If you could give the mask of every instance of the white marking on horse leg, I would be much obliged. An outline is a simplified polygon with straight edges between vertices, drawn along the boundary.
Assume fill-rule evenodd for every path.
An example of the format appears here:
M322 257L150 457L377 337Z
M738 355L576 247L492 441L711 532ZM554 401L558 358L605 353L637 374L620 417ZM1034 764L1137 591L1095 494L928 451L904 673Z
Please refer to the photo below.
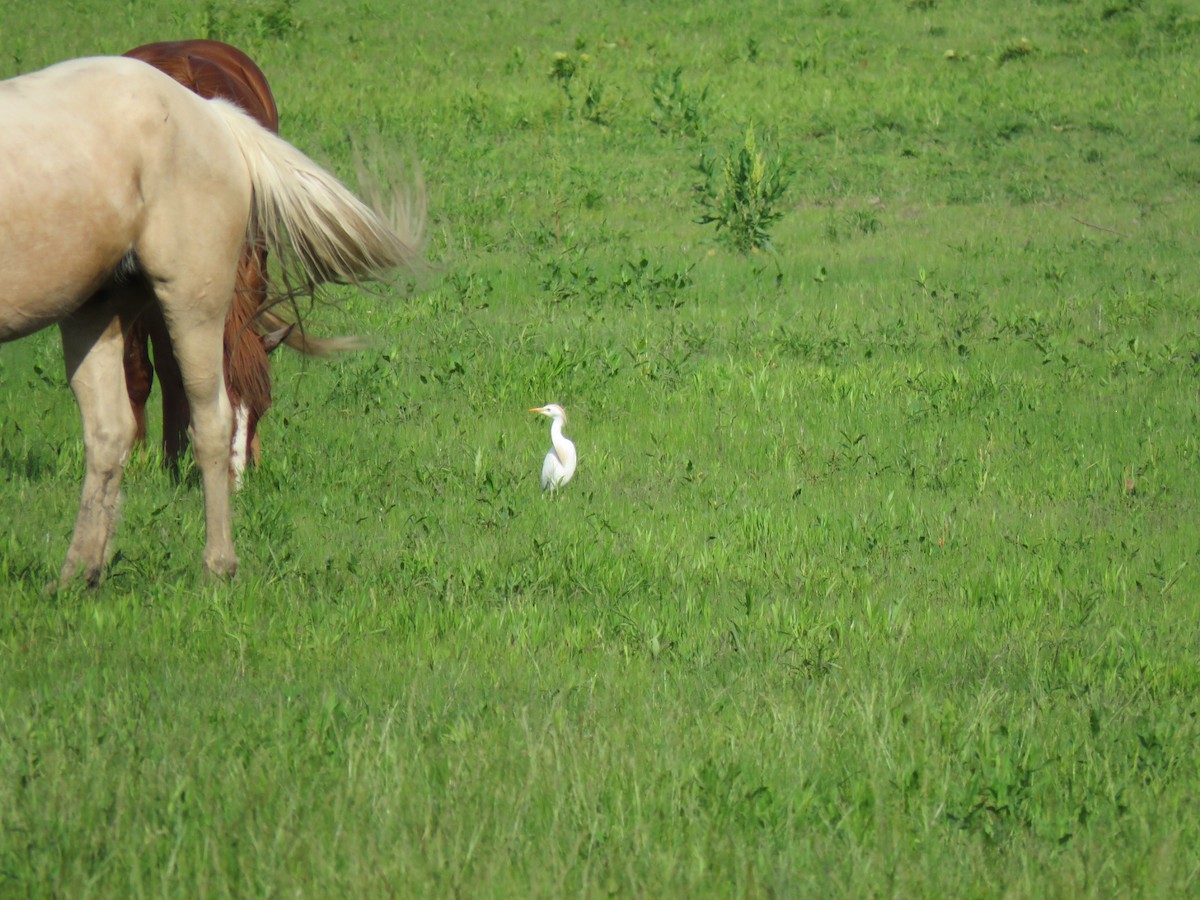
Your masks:
M243 402L238 402L235 412L230 464L231 472L233 476L233 490L240 490L243 485L243 474L247 464L248 454L248 431L249 407Z

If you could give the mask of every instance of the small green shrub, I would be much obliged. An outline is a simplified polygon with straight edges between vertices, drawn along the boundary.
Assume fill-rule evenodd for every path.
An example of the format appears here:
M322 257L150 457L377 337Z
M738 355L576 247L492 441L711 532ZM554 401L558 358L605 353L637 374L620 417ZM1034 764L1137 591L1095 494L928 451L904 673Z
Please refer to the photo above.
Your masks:
M790 181L791 173L783 156L769 148L761 149L754 127L750 126L746 130L741 147L720 161L705 152L696 166L704 180L693 187L698 201L704 212L696 221L700 224L715 224L720 238L735 250L743 253L767 247L770 242L769 227L784 214L779 205Z
M611 123L612 113L612 104L605 100L604 91L605 87L603 81L597 80L587 82L580 106L580 114L583 119L599 125L606 125Z
M698 92L689 90L684 86L682 78L682 66L670 71L662 71L655 75L651 85L651 97L654 107L650 120L662 134L680 134L689 137L702 137L705 131L706 112L704 108L708 94L707 86Z
M1017 41L1003 48L998 55L997 59L998 63L1002 65L1008 62L1028 58L1034 54L1034 48L1028 38L1022 37Z
M812 41L806 44L793 59L793 66L798 73L824 71L826 67L828 36L819 30L814 32Z
M830 212L825 224L825 235L831 241L860 236L868 236L876 234L883 229L883 223L879 217L877 206L870 206L866 208L850 210L843 213Z
M604 99L605 84L599 79L582 79L582 72L590 64L590 56L582 52L577 58L565 52L556 52L552 59L548 75L562 90L566 103L566 118L571 119L579 117L597 124L610 124L614 105ZM576 84L582 84L582 94L577 98Z
M548 74L569 96L570 90L570 84L579 68L576 63L566 52L557 52L553 56Z

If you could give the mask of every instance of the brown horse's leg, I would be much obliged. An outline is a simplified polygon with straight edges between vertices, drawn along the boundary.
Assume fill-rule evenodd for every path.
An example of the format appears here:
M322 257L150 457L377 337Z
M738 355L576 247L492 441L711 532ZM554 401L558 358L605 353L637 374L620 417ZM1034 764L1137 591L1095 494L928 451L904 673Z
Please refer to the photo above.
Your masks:
M71 543L60 576L60 581L70 580L81 568L87 581L94 584L100 579L114 523L124 465L133 443L136 425L124 382L123 361L125 343L114 299L96 298L60 324L67 374L82 415L86 463L86 469L80 506Z
M257 398L258 402L249 408L249 414L247 420L247 432L248 436L247 453L248 458L256 467L261 461L261 440L257 430L259 422L271 405L271 387L269 369L267 359L286 339L294 328L294 324L289 324L257 338L263 352L260 365L262 377L261 382L262 388Z
M258 403L250 407L247 425L249 439L247 453L249 461L257 466L261 461L261 442L257 429L259 422L271 405L270 378L267 357L285 341L295 327L293 322L260 337L259 341L263 351L260 367L262 375L262 389L258 397Z
M154 371L149 352L149 335L145 322L139 318L130 329L126 337L123 361L127 391L135 421L135 444L143 444L146 440L146 408L154 378Z
M160 311L156 308L153 312L149 334L154 353L154 362L158 373L162 398L162 437L165 465L172 470L177 470L179 462L188 445L188 428L190 420L190 408L180 368L175 356L171 338Z
M235 416L235 427L230 459L231 472L236 490L241 488L245 469L249 463L258 464L260 456L260 443L257 436L257 423L271 405L271 390L268 355L290 332L290 327L262 336L256 329L254 319L266 300L266 251L264 247L247 245L243 250L239 263L235 293L225 328L225 365L227 384Z

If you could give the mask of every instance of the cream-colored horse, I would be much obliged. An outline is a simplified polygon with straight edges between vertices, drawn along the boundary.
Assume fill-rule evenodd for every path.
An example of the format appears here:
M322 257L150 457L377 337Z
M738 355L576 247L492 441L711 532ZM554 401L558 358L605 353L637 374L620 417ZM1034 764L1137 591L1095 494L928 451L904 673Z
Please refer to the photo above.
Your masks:
M228 455L232 416L224 382L222 334L245 241L260 240L300 285L368 279L419 261L420 209L381 215L358 200L330 174L227 102L202 99L143 62L122 58L91 58L67 62L0 83L0 343L59 324L68 378L82 414L86 462L81 504L60 581L80 573L94 583L101 575L114 522L124 464L134 437L134 421L125 387L122 360L125 331L150 302L161 307L181 370L192 415L191 440L203 483L206 514L205 567L212 573L232 576L238 565L231 534Z

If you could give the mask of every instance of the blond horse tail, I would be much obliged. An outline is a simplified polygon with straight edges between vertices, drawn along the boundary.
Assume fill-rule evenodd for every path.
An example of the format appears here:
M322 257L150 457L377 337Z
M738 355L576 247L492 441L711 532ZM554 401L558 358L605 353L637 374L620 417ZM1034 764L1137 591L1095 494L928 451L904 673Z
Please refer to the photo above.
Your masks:
M388 208L376 211L356 197L339 181L293 146L266 130L232 104L218 100L209 101L229 127L246 161L254 194L248 241L261 241L278 261L286 294L310 293L319 283L382 280L397 269L418 270L422 265L422 235L424 228L424 195L419 184L409 197L394 191L385 204ZM373 196L379 193L373 186L366 186Z

